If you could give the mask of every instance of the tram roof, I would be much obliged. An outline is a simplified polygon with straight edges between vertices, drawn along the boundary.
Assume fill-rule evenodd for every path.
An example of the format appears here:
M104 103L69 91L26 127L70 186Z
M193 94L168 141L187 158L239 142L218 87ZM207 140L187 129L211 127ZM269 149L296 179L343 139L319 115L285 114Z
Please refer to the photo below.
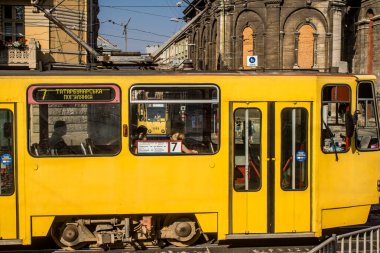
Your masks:
M373 75L359 75L344 73L325 73L310 71L295 71L291 72L269 71L261 72L263 71L168 71L146 70L131 70L95 70L91 71L79 70L58 70L48 71L18 70L0 70L0 77L3 76L184 76L182 75L195 76L205 75L210 76L316 76L354 76L359 79L373 80L377 77Z

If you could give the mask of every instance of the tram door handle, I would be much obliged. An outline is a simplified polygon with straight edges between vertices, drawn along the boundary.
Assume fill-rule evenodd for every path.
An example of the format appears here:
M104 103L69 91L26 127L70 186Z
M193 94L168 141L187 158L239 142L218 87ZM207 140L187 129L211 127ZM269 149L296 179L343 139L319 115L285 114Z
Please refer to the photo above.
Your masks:
M128 125L127 124L123 124L123 137L128 137Z

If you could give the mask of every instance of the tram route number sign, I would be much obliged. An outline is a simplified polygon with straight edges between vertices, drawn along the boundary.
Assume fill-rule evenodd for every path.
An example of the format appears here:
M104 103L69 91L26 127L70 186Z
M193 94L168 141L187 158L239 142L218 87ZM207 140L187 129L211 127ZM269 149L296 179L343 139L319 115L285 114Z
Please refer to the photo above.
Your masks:
M250 67L257 67L258 65L258 56L247 56L247 66Z

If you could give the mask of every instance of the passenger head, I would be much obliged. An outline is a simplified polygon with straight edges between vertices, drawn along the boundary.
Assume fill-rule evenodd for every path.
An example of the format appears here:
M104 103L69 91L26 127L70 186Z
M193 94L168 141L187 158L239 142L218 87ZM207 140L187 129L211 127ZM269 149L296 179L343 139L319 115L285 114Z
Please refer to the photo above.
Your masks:
M66 134L67 132L67 127L65 121L59 120L55 122L54 127L54 132L62 136Z
M185 139L185 135L183 133L179 133L177 139L180 140L184 140Z
M174 140L183 140L185 139L185 135L182 133L177 132L173 134L172 133L171 139Z
M142 125L140 126L136 129L136 133L137 139L141 140L146 139L147 132L148 130L146 126Z

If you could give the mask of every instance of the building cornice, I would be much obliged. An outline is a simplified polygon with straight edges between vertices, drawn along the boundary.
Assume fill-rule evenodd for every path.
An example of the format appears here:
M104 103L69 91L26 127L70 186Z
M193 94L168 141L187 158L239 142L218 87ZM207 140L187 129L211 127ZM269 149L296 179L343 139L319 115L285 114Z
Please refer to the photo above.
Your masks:
M282 2L282 0L265 0L264 3L266 5L280 5Z

